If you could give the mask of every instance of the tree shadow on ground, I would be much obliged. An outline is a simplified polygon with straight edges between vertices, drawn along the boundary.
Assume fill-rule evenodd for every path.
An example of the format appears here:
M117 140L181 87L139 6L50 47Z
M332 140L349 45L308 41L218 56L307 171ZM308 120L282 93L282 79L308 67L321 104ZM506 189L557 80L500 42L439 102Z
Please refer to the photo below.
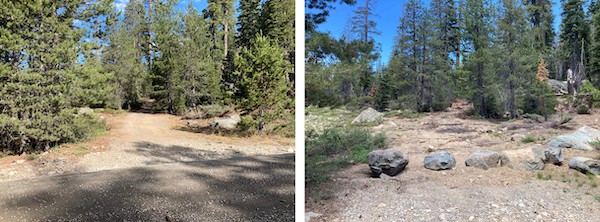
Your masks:
M228 155L219 155L205 151L201 151L212 155L210 159L198 159L197 150L184 147L158 147L158 149L148 149L145 143L139 143L138 155L152 156L165 161L155 165L82 174L47 177L25 180L1 182L0 199L0 221L165 221L164 217L168 215L175 221L294 221L294 154L264 156ZM181 162L181 157L195 160Z

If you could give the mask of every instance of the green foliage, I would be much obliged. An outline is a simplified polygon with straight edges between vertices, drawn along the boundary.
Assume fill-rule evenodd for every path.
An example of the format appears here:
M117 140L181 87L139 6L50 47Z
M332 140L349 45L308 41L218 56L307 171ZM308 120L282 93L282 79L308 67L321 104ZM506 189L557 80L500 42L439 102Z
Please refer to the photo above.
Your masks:
M600 150L600 140L598 139L595 140L588 143L594 148L598 150Z
M250 118L245 117L241 117L241 121L236 125L236 128L241 135L248 136L256 134L259 130L259 124L254 120Z
M262 130L265 125L281 117L286 110L291 105L293 101L287 94L289 87L286 81L286 76L289 72L290 66L290 62L284 59L283 50L276 43L258 34L255 43L251 48L244 48L240 54L235 59L235 70L234 74L238 80L237 84L241 91L242 101L240 105L244 109L252 112L254 118L258 123L258 130Z
M524 143L531 143L536 141L538 139L533 136L529 135L527 136L526 136L522 138L521 137L521 142Z
M306 181L319 183L325 181L329 178L328 173L344 167L352 163L367 163L367 154L371 151L377 149L382 149L387 147L387 142L384 134L378 134L374 135L369 131L362 129L350 128L346 129L338 128L326 129L322 134L313 134L306 138Z
M365 109L365 108L372 107L374 103L375 99L374 101L375 98L368 96L362 96L364 97L359 97L352 99L346 104L346 108L347 108L351 111L361 111Z
M578 93L583 94L587 94L591 95L592 99L592 104L593 108L595 108L600 107L600 90L597 89L592 83L588 81L584 81L580 88Z

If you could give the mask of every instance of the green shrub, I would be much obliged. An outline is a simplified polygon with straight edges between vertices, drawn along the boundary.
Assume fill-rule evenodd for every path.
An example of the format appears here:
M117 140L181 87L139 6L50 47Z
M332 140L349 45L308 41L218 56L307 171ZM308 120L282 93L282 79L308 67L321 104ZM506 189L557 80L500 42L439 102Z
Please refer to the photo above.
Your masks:
M383 134L373 134L367 130L355 128L346 129L338 128L327 129L321 134L312 134L306 138L306 181L317 182L322 182L328 179L328 173L339 169L353 163L367 163L367 154L371 151L377 149L382 149L387 147L387 141Z
M592 99L592 104L593 108L600 107L600 90L596 89L591 82L587 81L584 81L582 85L581 85L579 89L579 93L583 94L587 94L591 95Z
M257 122L250 118L244 117L242 116L240 121L237 125L237 130L241 135L248 136L256 134L258 131L258 126L259 126Z
M536 141L536 138L530 135L523 137L521 140L522 143L531 143Z

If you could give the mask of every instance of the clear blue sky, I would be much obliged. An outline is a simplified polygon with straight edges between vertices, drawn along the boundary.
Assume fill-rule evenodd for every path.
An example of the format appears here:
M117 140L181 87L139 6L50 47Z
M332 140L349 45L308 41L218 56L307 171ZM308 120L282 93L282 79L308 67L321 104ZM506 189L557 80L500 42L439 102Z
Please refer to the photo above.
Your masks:
M399 22L400 17L404 10L404 6L408 0L370 0L376 2L373 12L379 16L374 18L377 24L377 28L381 33L381 35L375 37L376 41L380 46L381 62L385 65L388 61L394 44L394 40ZM335 9L330 11L330 15L327 19L327 22L319 26L317 30L324 32L330 32L333 37L339 38L349 26L349 21L352 16L354 11L360 6L364 5L365 0L357 0L357 4L350 6L343 4L337 4ZM562 11L560 1L554 0L553 13L555 15L554 26L557 33L558 33L560 21L560 14ZM429 6L431 0L423 0L424 4Z

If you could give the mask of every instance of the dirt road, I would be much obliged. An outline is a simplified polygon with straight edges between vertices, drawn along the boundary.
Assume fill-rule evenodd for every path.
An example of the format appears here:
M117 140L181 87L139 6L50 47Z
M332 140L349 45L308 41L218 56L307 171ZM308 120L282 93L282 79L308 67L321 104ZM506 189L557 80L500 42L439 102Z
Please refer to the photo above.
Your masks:
M164 221L167 214L175 221L294 221L294 160L292 139L246 138L227 137L194 133L181 130L184 123L178 117L162 114L127 113L107 117L111 130L104 136L76 146L85 146L89 153L82 155L74 155L60 148L31 161L18 157L5 158L1 172L2 178L0 194L0 221Z

